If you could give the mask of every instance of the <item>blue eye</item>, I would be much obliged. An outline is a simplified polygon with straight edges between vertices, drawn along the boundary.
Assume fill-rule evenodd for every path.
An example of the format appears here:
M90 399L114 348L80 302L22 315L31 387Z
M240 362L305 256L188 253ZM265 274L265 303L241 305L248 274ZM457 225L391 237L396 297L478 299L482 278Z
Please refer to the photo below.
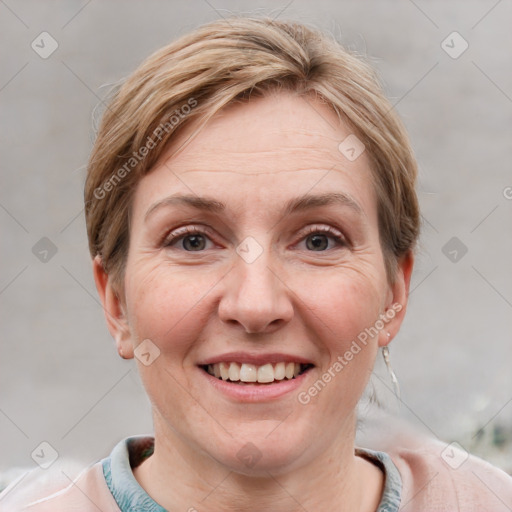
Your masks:
M329 237L322 233L316 233L307 237L306 245L308 249L315 251L321 251L327 249L329 244ZM309 245L308 242L312 242Z
M339 232L328 226L311 226L307 231L304 237L307 249L316 252L323 252L329 249L329 240L333 240L335 247L343 247L347 246L347 242L344 236Z
M182 238L183 243L183 247L187 250L196 251L204 249L206 245L206 241L204 236L200 234L196 234L192 235L188 235Z
M206 234L207 230L194 226L187 226L178 229L173 232L164 240L163 245L166 247L173 247L180 241L182 241L181 248L188 252L199 252L207 249L206 245L209 238Z
M161 244L165 247L187 251L185 252L201 252L211 248L207 243L213 244L209 235L210 230L206 227L192 226L187 226L177 229L169 234ZM330 249L346 247L348 243L342 233L328 226L314 225L307 228L305 233L302 233L301 241L305 241L306 247L308 251L319 252L325 252Z

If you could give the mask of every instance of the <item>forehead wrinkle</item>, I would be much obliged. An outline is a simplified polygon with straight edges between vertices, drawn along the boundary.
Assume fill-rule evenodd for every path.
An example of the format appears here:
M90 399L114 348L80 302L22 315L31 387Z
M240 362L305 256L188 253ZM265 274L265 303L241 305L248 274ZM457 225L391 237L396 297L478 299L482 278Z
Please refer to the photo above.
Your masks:
M266 174L279 174L285 172L305 171L310 172L322 172L326 169L333 169L341 171L346 171L345 163L337 150L330 150L326 148L316 148L301 155L299 150L304 147L281 154L274 152L267 152L263 158L255 159L253 158L256 153L241 153L235 156L221 152L220 157L216 150L210 154L206 155L200 161L187 162L187 157L168 162L168 166L174 173L185 174L192 172L222 172L251 175ZM215 157L215 167L212 167L210 155ZM257 167L257 170L250 170L251 167ZM237 170L242 167L243 173ZM297 156L301 157L297 164ZM348 166L351 166L349 161Z
M270 162L275 165L276 159L283 158L289 159L290 155L295 157L299 156L304 160L315 162L313 165L325 165L327 160L330 163L341 161L342 157L338 150L338 141L333 139L333 144L326 147L315 143L264 148L256 148L253 146L245 148L233 147L224 148L218 144L213 147L203 146L200 154L195 153L191 154L184 152L178 155L172 155L164 161L171 167L187 166L190 156L194 161L194 165L201 165L201 161L209 162L213 156L217 161L217 165L228 167L235 165L240 161L247 162L248 157L252 159L257 158L259 163L263 163Z
M278 175L284 172L309 171L311 172L319 168L330 168L339 166L345 171L343 159L338 150L338 139L331 137L321 137L329 140L329 146L318 142L309 141L299 144L297 140L292 141L292 146L285 145L260 149L252 147L242 148L236 147L222 148L222 141L216 141L218 145L209 146L211 142L204 143L200 152L188 153L187 149L179 155L171 155L162 163L176 175L207 171L219 173L223 172L234 175L246 176L269 175L273 174ZM301 168L290 168L290 166L297 165L297 159ZM214 159L215 168L211 167Z
M307 172L314 172L323 171L323 169L291 169L264 171L259 171L251 172L234 170L224 169L215 169L209 168L207 169L191 169L180 171L179 170L180 174L186 174L192 172L199 172L228 173L240 175L260 175L279 174L284 173Z
M249 155L257 156L263 158L270 158L274 159L277 156L286 156L290 154L295 155L300 152L305 157L320 158L332 158L334 154L341 156L338 151L338 147L339 141L334 140L332 145L326 146L322 146L317 143L289 145L275 147L271 146L266 148L264 147L259 148L252 145L245 148L229 146L227 149L219 145L209 148L205 146L202 153L205 158L209 158L212 154L224 156L228 158L238 157L245 158Z

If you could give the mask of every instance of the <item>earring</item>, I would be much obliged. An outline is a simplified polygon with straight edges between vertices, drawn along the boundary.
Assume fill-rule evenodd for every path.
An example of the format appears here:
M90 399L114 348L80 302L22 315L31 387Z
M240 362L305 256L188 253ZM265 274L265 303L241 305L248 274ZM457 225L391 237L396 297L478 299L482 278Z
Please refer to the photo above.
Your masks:
M388 346L384 346L382 349L382 355L386 365L389 374L393 383L394 390L397 397L400 402L400 389L398 380L391 366ZM391 333L387 333L389 338Z

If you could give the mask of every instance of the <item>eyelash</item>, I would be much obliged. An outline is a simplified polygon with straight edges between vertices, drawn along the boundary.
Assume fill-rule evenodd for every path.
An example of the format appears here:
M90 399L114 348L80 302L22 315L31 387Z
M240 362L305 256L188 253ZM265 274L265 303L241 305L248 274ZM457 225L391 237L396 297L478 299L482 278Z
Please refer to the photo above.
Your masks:
M347 240L342 233L335 229L329 226L313 225L300 232L300 240L304 239L308 236L314 234L321 234L330 235L329 237L333 239L337 242L338 246L346 247L348 244ZM324 251L318 251L321 252L326 252ZM310 252L315 252L314 250Z
M186 236L198 234L207 235L213 236L213 232L209 228L203 227L202 228L195 226L184 226L186 227L179 228L164 238L163 243L164 247L169 247L174 243L180 240L185 238ZM188 252L193 252L192 250Z
M163 247L171 247L174 243L187 237L187 236L196 234L207 235L210 237L214 236L212 230L206 227L190 226L179 228L165 237L162 243ZM342 233L328 226L316 225L311 225L300 233L300 240L302 240L308 236L314 234L323 234L330 235L330 238L334 239L339 246L345 247L349 245L347 240ZM204 252L202 251L185 251L188 252ZM325 251L310 251L313 252L327 252Z

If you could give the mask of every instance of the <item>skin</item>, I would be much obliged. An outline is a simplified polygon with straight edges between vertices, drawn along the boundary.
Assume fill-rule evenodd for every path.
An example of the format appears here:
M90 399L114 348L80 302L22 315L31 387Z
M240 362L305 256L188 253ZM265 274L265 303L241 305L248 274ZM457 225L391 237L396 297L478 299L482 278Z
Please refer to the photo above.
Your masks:
M405 312L413 259L411 254L400 261L396 281L389 283L379 240L376 196L366 153L351 162L338 151L338 144L351 133L326 106L314 99L281 92L228 107L214 117L180 153L170 147L151 172L141 180L135 194L123 295L117 294L114 281L105 273L98 257L94 261L95 282L106 312L107 323L121 357L132 358L140 341L150 339L161 353L148 367L137 360L141 377L153 407L156 452L133 471L136 478L150 496L168 510L230 511L376 510L382 493L383 473L371 463L354 455L355 408L371 373L378 348L390 342L400 327ZM233 350L257 354L276 352L303 356L316 365L305 374L298 389L278 398L258 403L243 403L221 393L204 378L198 362ZM305 406L296 399L324 374L364 329L374 325L379 316L398 302L403 309ZM359 210L345 204L329 204L283 216L283 205L292 198L337 191L351 198ZM226 206L223 212L204 212L185 205L155 205L174 194L212 197ZM247 236L255 239L263 251L256 260L248 264L235 250ZM209 229L205 237L178 239L166 246L165 239L178 228L191 225ZM236 455L249 441L261 457L250 467ZM316 228L330 227L342 233L342 243ZM194 126L183 131L176 145L186 138ZM193 241L199 242L200 251L190 250ZM316 235L303 231L310 226Z

